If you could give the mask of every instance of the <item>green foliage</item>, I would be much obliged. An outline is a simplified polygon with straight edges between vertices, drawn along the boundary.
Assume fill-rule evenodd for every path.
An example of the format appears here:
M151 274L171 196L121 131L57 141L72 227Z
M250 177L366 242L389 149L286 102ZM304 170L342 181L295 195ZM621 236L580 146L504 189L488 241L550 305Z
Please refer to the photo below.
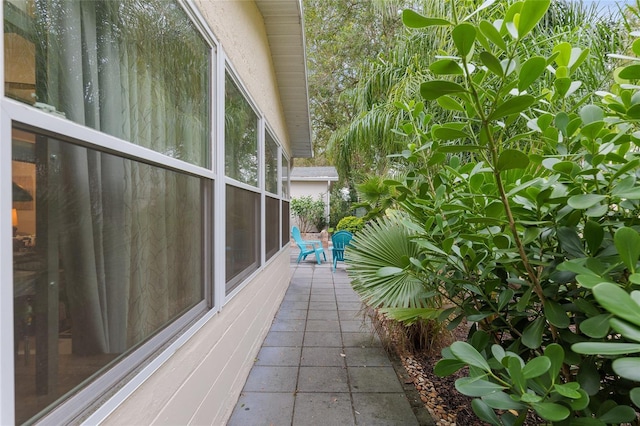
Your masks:
M352 243L350 272L356 290L376 307L393 308L441 309L440 319L453 329L464 320L471 325L468 342L457 342L443 351L443 359L435 367L436 374L450 375L467 365L468 375L456 380L456 390L475 399L471 407L480 419L494 425L521 425L530 411L552 424L616 424L635 421L640 394L637 354L640 350L640 247L640 128L640 88L634 62L622 65L608 91L585 93L580 66L590 63L589 51L556 38L548 40L546 51L532 49L537 26L544 25L549 1L527 0L511 4L501 15L485 20L493 2L485 2L472 17L453 13L444 23L440 17L422 19L414 13L403 14L412 28L436 26L449 30L450 49L438 53L449 61L429 68L434 75L417 88L423 99L396 103L406 118L397 129L410 140L400 155L410 166L404 179L384 182L393 187L394 204L403 212L364 229ZM395 219L413 251L401 252L402 242L390 244ZM447 116L430 114L434 108L447 108L454 113ZM432 294L438 295L438 305L432 305Z
M346 125L340 126L332 133L328 148L328 152L341 177L356 183L369 173L380 175L391 169L403 172L416 165L398 150L412 142L418 144L405 130L406 121L411 119L409 110L395 106L413 103L420 104L423 100L419 87L426 80L436 79L453 83L448 87L438 86L439 90L459 90L460 82L450 77L464 73L459 60L442 54L456 48L455 43L464 43L473 38L473 54L476 61L469 66L483 68L474 71L477 78L490 79L508 74L513 77L513 68L522 66L518 82L512 81L506 91L516 90L543 94L554 85L555 75L546 71L546 61L558 40L564 40L569 50L562 48L564 68L557 67L560 74L570 71L574 79L559 80L558 85L567 95L561 100L569 104L584 101L583 97L591 97L594 90L602 89L613 62L604 53L620 51L625 35L619 20L609 19L598 14L595 7L585 2L553 0L542 20L535 28L519 38L519 48L529 59L515 58L509 63L504 54L507 48L506 38L508 31L505 25L498 29L492 24L505 16L523 15L505 1L495 2L460 1L452 2L424 1L412 2L410 7L423 10L423 15L412 11L402 12L405 19L414 19L410 26L425 28L421 31L408 31L366 63L353 91L340 99L349 101L355 110ZM465 111L465 102L455 96L437 98L437 104L428 105L424 119L442 124L457 121L457 115ZM526 21L536 15L525 10ZM590 48L572 51L576 44ZM457 27L456 38L450 29ZM471 29L470 25L475 26L475 36ZM590 54L589 61L585 61L585 55ZM419 156L410 159L421 161Z
M326 223L325 220L325 204L321 196L316 201L310 196L303 196L301 197L296 197L291 199L290 206L290 211L296 218L301 232L305 233L323 229Z
M303 0L308 67L309 103L312 130L314 135L314 159L296 159L296 165L311 164L318 166L331 164L327 152L327 145L331 135L355 117L350 92L360 78L360 71L370 59L374 58L390 44L402 30L402 25L396 13L400 6L389 0L364 1L360 0Z
M353 208L351 198L345 193L344 189L334 185L331 190L330 195L330 210L328 228L335 228L337 224L342 218L353 214Z
M359 231L363 228L365 223L363 219L358 217L352 216L345 216L340 220L336 226L336 231L345 230L350 232L354 234Z
M393 205L393 187L386 184L383 177L379 176L369 176L361 183L356 185L356 188L360 202L353 206L356 208L364 208L366 213L363 219L366 221L385 215L385 211Z

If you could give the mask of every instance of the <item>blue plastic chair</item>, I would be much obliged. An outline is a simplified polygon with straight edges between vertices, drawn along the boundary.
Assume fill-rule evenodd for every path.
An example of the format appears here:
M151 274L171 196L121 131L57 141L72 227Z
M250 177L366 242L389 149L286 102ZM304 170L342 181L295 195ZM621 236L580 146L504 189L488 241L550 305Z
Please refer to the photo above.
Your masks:
M349 244L353 236L353 234L347 231L342 230L335 233L332 237L332 243L333 271L336 271L337 261L345 261L344 252L345 254L345 249Z
M292 226L292 235L296 243L300 249L300 253L297 260L297 263L300 263L300 261L306 259L307 255L315 252L316 259L318 264L322 263L320 255L321 253L323 257L326 262L326 255L323 249L321 241L317 240L304 240L302 239L300 231L297 226Z

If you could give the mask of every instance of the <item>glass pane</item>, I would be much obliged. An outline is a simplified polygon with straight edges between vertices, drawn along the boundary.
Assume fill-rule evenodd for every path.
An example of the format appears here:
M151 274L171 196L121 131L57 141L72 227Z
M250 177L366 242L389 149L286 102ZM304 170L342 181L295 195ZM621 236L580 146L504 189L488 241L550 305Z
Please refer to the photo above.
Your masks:
M54 114L170 156L209 168L210 103L209 99L210 49L177 2L164 0L141 0L51 1L17 0L4 2L5 44L5 81L6 95Z
M250 185L257 186L258 182L258 146L257 135L258 117L230 76L227 73L225 83L225 170L226 176Z
M283 200L282 203L282 246L284 247L288 245L291 241L290 232L290 209L289 202Z
M282 159L282 197L288 199L289 197L289 164L287 159L283 154Z
M23 423L75 389L86 380L152 336L183 313L203 300L203 205L200 179L85 148L33 133L14 130L12 143L13 225L15 398L16 422Z
M227 294L241 282L247 276L257 269L259 265L260 237L260 194L228 185L226 189L226 288Z
M266 229L265 228L266 236L266 258L268 259L279 250L280 231L279 233L280 225L279 215L280 206L280 202L278 199L266 196L265 199L265 207L266 213L265 217Z
M278 195L278 147L272 136L267 132L265 136L265 187L266 191Z

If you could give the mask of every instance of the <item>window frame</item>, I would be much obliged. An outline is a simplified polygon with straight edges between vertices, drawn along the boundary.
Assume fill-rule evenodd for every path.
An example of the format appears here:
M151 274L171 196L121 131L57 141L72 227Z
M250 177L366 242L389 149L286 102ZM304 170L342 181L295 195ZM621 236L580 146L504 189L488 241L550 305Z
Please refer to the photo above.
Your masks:
M198 166L160 153L38 109L29 105L5 96L4 84L0 90L0 103L2 110L0 125L0 139L5 142L0 144L0 193L7 194L11 191L10 183L12 172L12 129L18 128L84 147L153 166L199 178L202 182L203 254L202 300L169 323L139 346L117 360L105 372L100 373L78 391L50 410L37 414L32 420L63 424L77 419L97 406L90 418L103 418L119 403L171 356L173 347L179 347L198 329L197 325L207 320L219 310L222 300L215 297L215 287L213 253L215 249L213 232L215 187L219 179L215 166L217 155L214 148L218 146L217 128L219 121L219 106L217 102L219 90L219 66L222 55L221 47L203 18L189 0L175 0L175 4L182 9L207 47L209 65L208 78L210 83L208 97L210 127L208 139L209 149L208 167ZM15 397L13 345L4 345L0 350L1 367L0 380L0 424L15 424ZM1 256L0 263L0 337L3 341L13 341L13 256ZM13 253L10 227L0 227L0 252ZM0 197L0 222L8 221L11 204L9 197ZM0 46L0 59L5 63L3 39ZM4 35L4 8L0 8L2 31ZM4 82L4 66L0 71ZM128 376L133 376L132 380L124 381Z
M205 235L203 246L203 299L198 305L176 319L138 348L120 359L109 368L109 374L99 376L77 393L42 416L40 420L64 423L82 416L87 423L99 423L123 402L225 305L288 247L289 230L284 228L284 204L289 202L289 178L286 182L287 190L282 190L283 160L290 165L291 158L268 124L263 112L259 109L226 56L223 49L192 0L174 0L185 12L208 46L210 60L208 101L210 106L209 167L203 167L174 158L43 111L5 96L4 85L0 89L0 139L10 142L12 125L81 146L200 178L203 183L203 227ZM251 191L260 195L260 254L257 269L246 276L229 294L225 294L225 257L214 254L224 252L225 242L225 207L225 198L227 184ZM228 71L258 116L258 187L247 185L225 176L224 102L225 76ZM265 134L269 131L278 148L278 194L272 194L279 202L281 244L271 258L265 259L265 178L264 174ZM0 396L0 424L13 424L15 419L14 358L12 345L6 345L0 351ZM13 334L13 273L12 256L0 256L0 339L11 342ZM10 190L12 150L10 143L0 143L0 193L8 194ZM0 229L0 252L11 253L11 228L3 225ZM0 197L0 223L8 223L10 219L11 201L8 197ZM4 41L0 40L0 56L4 64ZM0 16L4 30L4 15L0 7ZM150 350L143 353L140 349L146 346ZM2 66L0 75L4 81L4 70Z

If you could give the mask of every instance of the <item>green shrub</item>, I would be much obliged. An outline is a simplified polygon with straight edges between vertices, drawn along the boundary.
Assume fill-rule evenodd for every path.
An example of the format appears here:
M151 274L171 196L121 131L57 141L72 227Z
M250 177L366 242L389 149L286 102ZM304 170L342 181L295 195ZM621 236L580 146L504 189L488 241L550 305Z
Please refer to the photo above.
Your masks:
M465 368L465 376L456 380L456 390L473 398L472 409L479 418L492 425L522 425L530 411L553 425L601 425L637 422L634 406L640 407L640 314L640 184L640 67L635 60L617 70L609 92L598 91L599 102L588 103L589 95L578 91L583 83L576 78L578 66L589 58L589 51L558 40L549 40L549 52L532 55L527 48L528 36L545 14L550 0L527 0L513 3L502 18L489 22L478 13L473 20L454 16L452 20L423 17L412 11L404 11L404 23L416 29L437 24L449 30L454 46L428 67L435 78L420 85L423 100L396 104L412 117L397 130L412 140L402 154L414 167L403 180L384 182L397 190L396 204L405 214L400 220L418 251L400 257L374 243L381 233L362 232L352 243L352 254L375 252L391 261L376 269L365 262L351 262L349 272L363 298L384 309L403 309L412 318L434 314L426 294L436 294L442 301L439 318L453 329L464 320L471 327L467 342L456 342L443 351L443 358L435 367L435 374L446 376ZM437 106L457 112L448 122L432 123L431 110ZM634 41L631 51L640 57L640 41Z
M290 204L290 209L297 221L299 228L302 233L312 232L316 229L319 230L323 229L326 224L325 213L325 204L321 195L316 201L310 196L303 196L301 197L292 198Z
M346 216L339 221L335 229L336 231L345 230L350 232L355 233L361 230L364 226L364 220L361 218L353 216Z

